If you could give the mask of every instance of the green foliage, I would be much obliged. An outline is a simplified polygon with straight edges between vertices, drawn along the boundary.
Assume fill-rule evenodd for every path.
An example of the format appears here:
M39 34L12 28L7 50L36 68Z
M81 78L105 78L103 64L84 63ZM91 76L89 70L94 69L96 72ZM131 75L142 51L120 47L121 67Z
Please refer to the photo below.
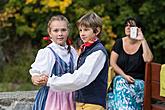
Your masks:
M159 0L158 1L152 0L72 0L36 0L3 0L0 3L0 46L4 54L5 54L6 60L3 70L0 70L0 81L16 84L21 83L31 82L30 77L28 71L32 62L33 62L36 51L32 52L33 48L29 46L34 46L38 48L45 46L46 42L42 40L42 36L47 36L47 23L49 19L52 15L63 14L69 19L71 28L70 37L73 41L75 46L79 40L79 35L75 24L78 19L88 11L93 11L103 18L103 30L102 35L100 39L104 44L106 48L110 51L114 43L115 39L124 36L124 22L126 18L131 16L140 18L142 23L145 28L145 37L150 44L153 48L154 57L156 62L164 63L165 61L164 57L165 53L165 38L164 40L165 32L164 26L165 24L165 14L163 13L165 8L165 0ZM18 87L14 87L17 89Z
M6 82L19 83L24 83L30 80L30 74L28 72L33 59L34 58L32 52L30 48L26 47L19 48L22 50L17 51L17 52L13 58L15 59L11 61L13 62L11 62L9 63L4 66L3 73L4 73L3 76L2 82Z
M165 24L165 15L164 13L165 1L161 0L157 1L151 0L150 1L146 1L139 9L139 13L142 17L144 26L145 26L146 31L145 36L152 45L154 53L155 60L158 62L163 63L165 62L165 59L163 58L165 53L163 50L165 49L165 38L164 40L165 32L164 26Z
M30 82L26 83L18 83L20 84L16 83L9 83L3 82L5 83L0 83L0 92L13 91L24 91L33 90L37 90L40 88L36 86L35 86L31 83Z
M1 71L0 84L0 91L10 91L23 90L27 90L38 89L38 87L35 87L31 82L31 77L29 73L30 66L33 61L34 61L36 50L31 48L29 41L20 39L20 42L22 43L17 43L17 46L20 48L16 50L18 51L17 52L12 58L13 60L10 59L4 66L3 70Z

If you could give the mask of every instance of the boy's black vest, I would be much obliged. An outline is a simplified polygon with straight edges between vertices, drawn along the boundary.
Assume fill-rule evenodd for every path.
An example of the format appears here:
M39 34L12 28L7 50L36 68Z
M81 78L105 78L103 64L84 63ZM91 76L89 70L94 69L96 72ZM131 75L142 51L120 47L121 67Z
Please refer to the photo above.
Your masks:
M77 65L78 69L85 61L86 57L93 53L94 52L100 50L106 54L106 61L103 68L98 75L94 81L92 82L87 86L81 89L76 91L76 101L82 103L95 104L103 106L105 109L106 105L106 96L107 86L108 70L109 63L108 62L108 55L106 50L102 44L101 45L100 41L96 41L96 42L91 45L91 46L86 48L80 55L78 59Z

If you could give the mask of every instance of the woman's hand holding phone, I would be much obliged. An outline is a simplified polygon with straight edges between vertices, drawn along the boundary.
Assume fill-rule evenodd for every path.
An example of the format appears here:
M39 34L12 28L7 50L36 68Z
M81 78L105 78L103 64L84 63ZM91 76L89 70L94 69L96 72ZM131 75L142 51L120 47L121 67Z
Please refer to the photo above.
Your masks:
M144 36L140 28L136 27L131 27L130 30L130 38L137 40L143 40L144 38Z
M137 40L143 40L144 38L144 36L140 28L138 28Z

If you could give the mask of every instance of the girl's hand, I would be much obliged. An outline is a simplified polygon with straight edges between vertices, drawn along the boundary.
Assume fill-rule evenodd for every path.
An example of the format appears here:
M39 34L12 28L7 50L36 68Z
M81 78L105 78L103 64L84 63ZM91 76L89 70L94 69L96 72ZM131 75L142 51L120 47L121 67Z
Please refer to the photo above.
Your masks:
M35 85L39 85L40 77L40 75L33 75L31 78L33 84Z
M135 79L128 75L126 75L125 78L129 83L134 83Z

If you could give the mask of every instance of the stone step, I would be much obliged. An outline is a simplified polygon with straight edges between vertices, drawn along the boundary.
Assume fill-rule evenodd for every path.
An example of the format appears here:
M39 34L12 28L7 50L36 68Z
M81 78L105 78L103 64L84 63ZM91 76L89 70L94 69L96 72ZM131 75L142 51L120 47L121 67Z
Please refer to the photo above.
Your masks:
M37 92L38 91L17 91L15 92L0 92L0 110L32 110L32 106L34 101L34 98Z

